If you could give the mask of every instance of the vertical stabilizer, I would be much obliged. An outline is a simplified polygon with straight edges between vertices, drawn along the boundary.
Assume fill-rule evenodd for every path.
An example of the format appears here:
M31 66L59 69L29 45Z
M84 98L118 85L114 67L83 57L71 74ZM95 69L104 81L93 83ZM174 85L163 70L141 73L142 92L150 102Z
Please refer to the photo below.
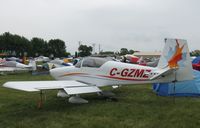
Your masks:
M167 39L169 38L165 39L165 46L158 64L158 68L162 69L167 68L174 69L176 73L176 80L178 81L191 80L193 79L192 66L190 59L189 49L188 48L187 41L182 39Z
M34 60L30 60L29 63L29 65L33 71L37 70L37 66L35 61Z

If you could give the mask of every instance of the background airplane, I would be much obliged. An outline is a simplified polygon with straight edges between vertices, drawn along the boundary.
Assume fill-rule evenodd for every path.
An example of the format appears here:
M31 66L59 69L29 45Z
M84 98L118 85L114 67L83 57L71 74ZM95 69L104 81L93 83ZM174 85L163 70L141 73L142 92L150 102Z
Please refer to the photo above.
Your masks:
M23 64L15 61L9 61L3 60L5 61L1 61L0 64L0 72L3 73L8 72L6 73L11 72L27 71L35 71L36 69L36 65L35 61L31 60L30 61L28 65Z
M105 95L105 94L100 88L104 86L123 85L128 85L150 83L154 83L173 82L180 81L189 80L193 79L192 69L189 52L186 40L178 39L165 39L165 46L157 67L151 67L132 64L119 62L108 59L91 57L84 58L77 63L74 67L66 67L58 68L50 70L50 74L58 81L30 81L8 82L2 86L9 88L31 92L36 91L40 91L54 89L58 89L59 91L57 95L62 97L69 96L69 102L74 103L87 103L88 101L80 97L80 94L89 93L96 93L100 94Z
M73 66L73 64L68 62L69 63L65 63L64 60L59 59L55 59L48 62L49 69L58 68L68 66Z
M35 59L36 62L49 62L50 61L49 57L41 56L37 57Z

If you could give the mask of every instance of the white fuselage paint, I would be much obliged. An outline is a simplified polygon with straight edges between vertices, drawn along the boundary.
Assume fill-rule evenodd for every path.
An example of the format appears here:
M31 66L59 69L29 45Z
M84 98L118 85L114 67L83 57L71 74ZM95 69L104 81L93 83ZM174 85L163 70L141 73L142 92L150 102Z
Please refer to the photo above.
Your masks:
M66 67L58 68L50 70L50 74L57 80L74 80L86 83L95 85L99 87L103 86L112 85L118 85L137 84L151 83L164 82L169 82L172 78L173 80L172 74L167 77L159 78L155 80L149 80L154 76L160 74L160 69L151 67L143 66L132 64L117 62L113 61L109 61L105 63L99 68L83 67L78 68L73 66L71 67Z

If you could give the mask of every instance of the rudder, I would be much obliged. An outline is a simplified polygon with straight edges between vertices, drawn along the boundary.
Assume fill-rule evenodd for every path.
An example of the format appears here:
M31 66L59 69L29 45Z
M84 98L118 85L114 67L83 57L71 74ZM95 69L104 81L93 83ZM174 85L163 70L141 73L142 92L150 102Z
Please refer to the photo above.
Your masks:
M188 47L187 42L186 40L180 39L172 39L166 38L165 41L165 46L160 58L158 65L158 68L162 69L167 67L176 71L176 79L177 81L192 80L193 78L192 68L192 64L190 60L190 56Z

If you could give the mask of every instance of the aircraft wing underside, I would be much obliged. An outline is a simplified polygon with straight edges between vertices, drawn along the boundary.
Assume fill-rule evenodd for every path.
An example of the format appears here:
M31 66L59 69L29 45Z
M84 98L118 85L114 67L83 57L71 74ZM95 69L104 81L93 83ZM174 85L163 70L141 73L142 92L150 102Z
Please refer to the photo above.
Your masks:
M18 90L26 91L31 92L45 90L63 89L68 95L79 94L88 93L101 92L101 91L97 86L91 85L90 85L83 83L75 81L17 81L15 82L8 82L3 85L5 87Z

